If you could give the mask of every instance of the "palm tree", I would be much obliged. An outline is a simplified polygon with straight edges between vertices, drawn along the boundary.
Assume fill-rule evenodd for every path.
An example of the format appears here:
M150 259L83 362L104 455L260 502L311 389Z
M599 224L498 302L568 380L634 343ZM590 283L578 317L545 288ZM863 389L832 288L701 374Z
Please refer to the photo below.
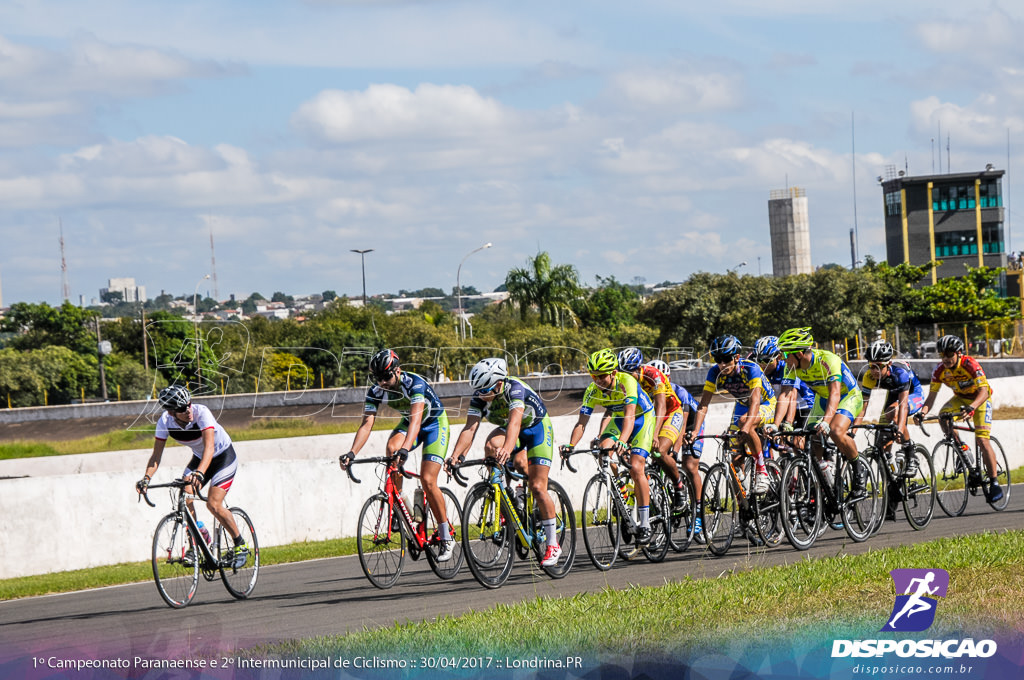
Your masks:
M552 266L550 255L546 252L540 252L534 257L528 259L526 268L515 268L508 272L505 282L505 286L509 294L509 304L519 309L521 319L525 321L528 311L535 306L543 323L557 324L563 320L563 313L568 312L569 318L575 320L570 304L581 296L582 292L576 267L567 264Z

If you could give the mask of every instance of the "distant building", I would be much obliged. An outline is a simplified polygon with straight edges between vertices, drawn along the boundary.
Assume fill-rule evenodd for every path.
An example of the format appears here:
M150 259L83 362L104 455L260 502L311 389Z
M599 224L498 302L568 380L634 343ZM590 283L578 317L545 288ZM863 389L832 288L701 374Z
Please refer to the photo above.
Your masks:
M113 278L108 280L108 286L100 290L100 299L102 300L108 293L115 292L121 292L123 302L143 302L147 301L145 286L136 286L134 278Z
M911 177L889 165L885 177L879 177L884 199L887 262L891 267L904 263L918 265L942 260L942 264L932 271L931 283L940 278L965 275L965 265L976 266L1004 267L1008 265L1003 232L1004 212L1001 182L1004 172L989 165L984 171Z
M769 216L773 271L773 275L777 277L799 274L809 274L814 271L811 264L808 207L808 202L803 189L795 187L787 189L770 191Z

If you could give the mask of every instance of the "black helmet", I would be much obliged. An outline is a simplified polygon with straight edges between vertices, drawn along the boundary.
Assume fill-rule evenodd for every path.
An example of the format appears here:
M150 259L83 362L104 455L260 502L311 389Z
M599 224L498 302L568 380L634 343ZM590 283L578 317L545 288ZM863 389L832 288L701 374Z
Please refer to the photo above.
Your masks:
M192 403L192 395L186 387L179 385L171 385L161 390L158 396L158 403L165 409L176 411L183 411Z
M369 364L369 371L374 380L380 381L389 379L396 369L400 367L399 357L393 350L385 349L378 352L371 357Z
M938 339L936 347L939 352L943 355L953 353L962 353L965 348L963 341L958 336L950 335L944 335Z
M867 348L866 357L869 362L877 363L888 362L891 360L894 354L894 348L888 341L880 339L875 341Z
M715 361L723 361L739 354L741 350L741 343L734 335L724 335L716 338L712 341L710 348L710 354Z

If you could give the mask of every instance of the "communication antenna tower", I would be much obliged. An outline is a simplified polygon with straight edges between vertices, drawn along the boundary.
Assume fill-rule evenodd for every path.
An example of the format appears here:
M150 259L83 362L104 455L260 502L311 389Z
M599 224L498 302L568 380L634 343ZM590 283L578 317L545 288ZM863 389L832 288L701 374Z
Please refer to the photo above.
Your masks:
M211 270L214 295L213 294L214 299L218 301L220 300L215 263L214 238L213 239L212 219L210 225L210 238L211 260Z
M64 301L68 301L70 297L70 289L67 272L67 268L65 254L65 248L61 218L58 218L59 226L59 240L61 259L62 285L62 296Z

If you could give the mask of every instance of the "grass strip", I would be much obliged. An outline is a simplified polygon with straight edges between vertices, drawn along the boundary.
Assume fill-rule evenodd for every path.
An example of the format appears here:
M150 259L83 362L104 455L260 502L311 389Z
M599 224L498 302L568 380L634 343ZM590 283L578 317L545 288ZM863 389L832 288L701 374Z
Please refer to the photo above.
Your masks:
M948 596L941 601L941 615L926 635L937 638L969 629L975 636L1020 631L1024 613L1024 530L941 539L904 547L875 550L862 555L806 559L796 564L734 573L711 579L686 579L656 587L636 587L583 594L565 598L541 598L514 605L499 604L487 610L426 622L401 624L339 636L314 638L248 650L254 655L315 657L376 654L389 657L435 653L476 656L569 655L678 655L754 641L786 640L786 645L804 639L876 637L893 604L893 585L888 573L893 568L944 568L951 576Z

